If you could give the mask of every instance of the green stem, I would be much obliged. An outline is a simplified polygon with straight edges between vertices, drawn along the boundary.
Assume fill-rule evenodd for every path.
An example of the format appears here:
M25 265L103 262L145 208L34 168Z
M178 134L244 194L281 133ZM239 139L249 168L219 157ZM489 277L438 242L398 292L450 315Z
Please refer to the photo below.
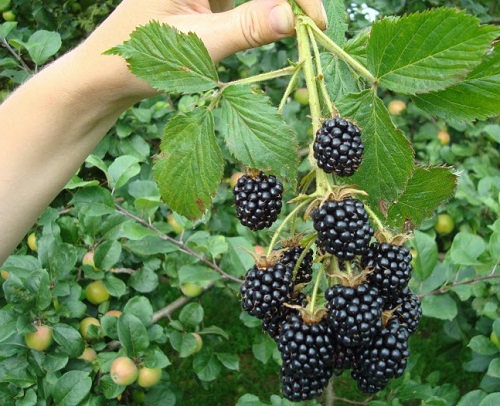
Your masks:
M276 243L279 236L283 230L284 226L289 222L291 218L293 218L304 205L308 204L310 200L306 200L304 201L303 201L294 208L287 216L279 226L276 230L274 234L268 249L267 253L268 257L271 253Z
M329 112L332 117L340 115L338 111L331 100L327 90L322 66L321 61L320 54L317 43L316 43L313 32L310 26L307 26L309 37L310 42L312 46L315 58L317 79L319 83L320 88L323 100L327 107Z
M340 47L319 29L312 20L308 17L299 17L303 22L303 24L307 24L312 30L319 43L326 49L348 64L363 77L373 84L375 84L376 80L374 76L370 73L366 67L360 63Z
M291 75L295 74L298 69L299 71L300 65L291 65L284 68L268 72L229 82L222 83L220 87L222 90L228 86L239 85L252 84L264 81L273 79L284 76Z
M293 271L293 279L291 280L295 281L298 271L303 260L311 247L315 242L314 240L311 240L304 248L295 265Z
M300 72L301 72L301 65L300 63L296 65L296 69L291 78L284 93L278 108L278 113L281 114L287 101L287 100L291 93L295 88L297 84Z
M352 276L352 268L351 263L350 261L346 261L345 264L347 271L348 275L351 276Z
M368 214L375 223L378 229L380 230L384 230L385 228L382 222L381 221L372 209L367 205L365 205L365 209Z
M309 307L311 314L314 314L314 308L318 291L320 283L321 277L324 271L324 263L322 263L322 265L316 277L315 283L310 303L310 307Z

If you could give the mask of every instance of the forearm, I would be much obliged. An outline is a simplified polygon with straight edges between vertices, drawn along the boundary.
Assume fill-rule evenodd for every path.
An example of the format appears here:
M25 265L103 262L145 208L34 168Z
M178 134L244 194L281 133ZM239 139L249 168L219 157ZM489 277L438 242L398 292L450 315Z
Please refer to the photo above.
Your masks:
M0 120L2 127L0 134L0 161L1 165L0 200L0 265L5 260L42 212L60 191L114 123L120 114L140 98L122 82L128 79L126 67L121 68L115 63L122 63L113 56L95 55L83 46L61 58L34 77L3 103L0 109Z

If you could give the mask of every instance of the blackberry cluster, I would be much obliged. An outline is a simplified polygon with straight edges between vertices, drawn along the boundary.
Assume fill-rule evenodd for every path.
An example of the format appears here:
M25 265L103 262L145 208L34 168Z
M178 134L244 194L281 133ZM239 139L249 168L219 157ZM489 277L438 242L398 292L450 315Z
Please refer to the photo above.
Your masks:
M369 222L367 213L362 202L354 198L346 198L345 200L337 201L326 201L319 208L312 212L313 225L318 234L317 244L321 249L342 259L348 260L352 260L355 256L364 254L367 250L374 231Z
M343 118L338 117L331 120L325 120L322 126L317 132L313 146L314 157L316 158L318 166L328 173L334 172L340 176L350 176L357 170L361 163L364 147L361 138L361 134L360 130L357 126Z
M411 291L409 287L407 287L394 299L385 305L385 310L390 310L394 311L393 315L399 322L403 326L408 330L409 334L413 334L417 329L422 315L421 302L417 295Z
M328 319L331 328L334 332L336 338L339 343L346 347L356 347L370 343L375 335L382 328L382 321L381 317L383 308L383 302L376 287L363 283L354 288L340 285L335 285L326 290L325 297L327 301Z
M333 374L334 350L334 344L329 326L323 321L312 324L306 323L300 315L292 315L282 324L278 347L281 353L282 362L281 377L283 393L286 398L293 401L308 400L321 395L324 388Z
M261 172L256 176L247 174L240 177L233 189L237 217L243 225L255 231L270 227L276 220L282 208L282 201L283 187L281 182L273 175L268 176Z
M412 270L412 256L408 247L390 244L385 242L381 243L376 242L371 244L362 261L363 268L371 268L372 270L368 277L369 283L378 288L381 296L386 300L397 297L407 285L410 279Z
M371 344L361 350L358 354L358 358L352 373L353 378L357 381L359 389L366 393L374 393L382 389L386 386L390 379L400 377L404 372L409 354L408 345L409 332L397 319L391 319L387 324L376 336Z

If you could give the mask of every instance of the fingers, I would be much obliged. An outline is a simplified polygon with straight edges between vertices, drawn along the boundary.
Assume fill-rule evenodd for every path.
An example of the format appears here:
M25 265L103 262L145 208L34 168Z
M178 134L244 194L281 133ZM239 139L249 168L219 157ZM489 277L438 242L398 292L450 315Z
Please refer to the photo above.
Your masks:
M325 30L327 27L327 18L325 10L323 4L321 0L296 0L297 3L310 18L314 20L316 24L320 29Z

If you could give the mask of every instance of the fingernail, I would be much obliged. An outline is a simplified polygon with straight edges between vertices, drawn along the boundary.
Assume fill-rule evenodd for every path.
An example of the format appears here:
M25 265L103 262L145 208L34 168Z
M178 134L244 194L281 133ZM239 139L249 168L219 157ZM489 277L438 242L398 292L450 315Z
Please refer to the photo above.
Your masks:
M284 35L289 34L293 31L294 27L294 21L293 14L291 8L288 4L282 4L271 9L269 17L270 25L273 31L277 32L276 33Z

